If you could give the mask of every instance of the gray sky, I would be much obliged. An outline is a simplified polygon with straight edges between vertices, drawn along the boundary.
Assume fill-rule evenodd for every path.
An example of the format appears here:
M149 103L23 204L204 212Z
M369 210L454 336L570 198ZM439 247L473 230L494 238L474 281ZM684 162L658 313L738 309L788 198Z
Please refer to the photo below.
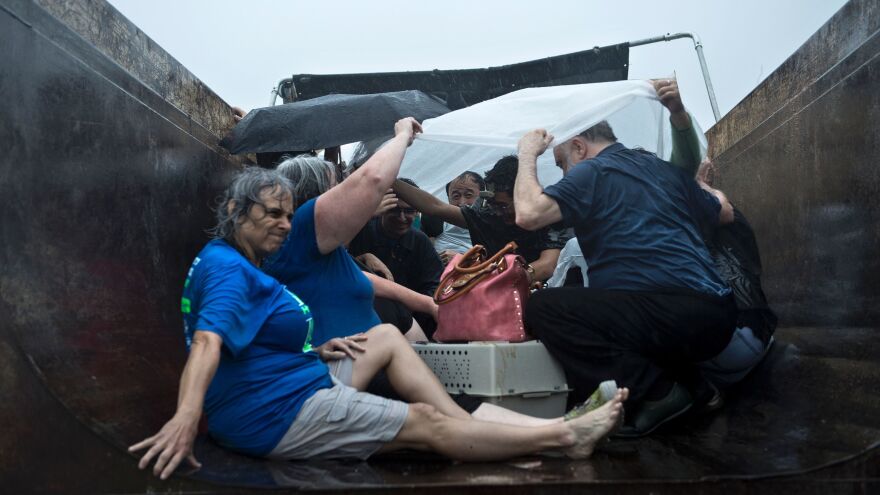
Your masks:
M440 2L327 0L315 1L243 0L109 0L120 11L229 103L248 109L269 105L270 91L279 80L301 72L315 74L475 68L508 64L675 32L693 32L700 36L722 115L729 111L845 4L845 0L745 0L589 1L449 0ZM633 48L630 54L630 80L677 74L684 101L705 130L715 124L692 42L687 39Z

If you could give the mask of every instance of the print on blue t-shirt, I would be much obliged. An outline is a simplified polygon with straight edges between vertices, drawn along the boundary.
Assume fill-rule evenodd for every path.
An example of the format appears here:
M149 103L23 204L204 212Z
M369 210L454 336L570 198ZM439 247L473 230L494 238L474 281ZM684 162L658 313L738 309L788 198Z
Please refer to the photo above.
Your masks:
M373 286L342 246L325 255L320 252L317 245L314 216L316 199L312 199L296 209L292 222L291 231L280 250L265 260L262 267L263 272L275 278L305 301L315 318L313 345L321 345L332 338L343 337L366 331L381 323L373 308Z
M312 325L308 307L276 281L259 270L223 240L213 240L195 258L186 280L181 304L187 348L191 347L194 331L207 331L219 335L223 341L220 362L206 394L204 407L211 435L223 446L252 455L261 456L270 453L289 428L304 402L318 390L333 386L327 367L311 349L310 334Z

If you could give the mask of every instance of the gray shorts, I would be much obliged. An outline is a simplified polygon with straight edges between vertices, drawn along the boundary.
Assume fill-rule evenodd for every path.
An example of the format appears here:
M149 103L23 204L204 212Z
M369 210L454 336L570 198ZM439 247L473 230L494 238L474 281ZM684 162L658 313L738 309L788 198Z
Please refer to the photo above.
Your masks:
M405 421L408 413L408 405L403 402L392 400L361 392L350 386L352 377L352 361L347 358L329 363L333 387L319 390L311 397L305 401L296 418L276 447L266 456L271 459L294 460L340 458L351 458L366 459L397 436Z

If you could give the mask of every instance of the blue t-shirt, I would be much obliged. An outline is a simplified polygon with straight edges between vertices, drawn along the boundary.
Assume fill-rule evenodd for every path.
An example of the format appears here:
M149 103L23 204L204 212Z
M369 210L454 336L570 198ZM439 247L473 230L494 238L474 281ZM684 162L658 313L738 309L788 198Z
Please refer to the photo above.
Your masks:
M565 225L574 227L577 238L588 264L589 286L604 289L653 291L667 289L688 289L715 296L725 296L731 291L717 274L711 257L701 237L699 225L717 225L720 208L717 198L700 188L694 179L679 169L649 153L627 149L622 144L616 143L607 147L594 158L575 165L561 181L545 189L545 193L558 202Z
M373 307L373 290L372 285L345 249L341 246L326 255L319 253L316 237L314 211L316 200L312 199L297 208L293 218L291 232L279 251L264 261L262 268L264 272L278 280L307 303L316 319L313 340L314 345L320 345L333 338L346 336L365 331L381 323Z
M292 424L304 401L320 389L332 387L332 382L327 367L311 349L310 339L311 317L306 306L274 279L264 274L225 241L215 240L208 243L194 260L185 283L181 307L183 314L186 342L189 350L195 330L217 333L223 340L220 363L206 394L204 407L211 435L223 446L255 456L265 456L275 447Z

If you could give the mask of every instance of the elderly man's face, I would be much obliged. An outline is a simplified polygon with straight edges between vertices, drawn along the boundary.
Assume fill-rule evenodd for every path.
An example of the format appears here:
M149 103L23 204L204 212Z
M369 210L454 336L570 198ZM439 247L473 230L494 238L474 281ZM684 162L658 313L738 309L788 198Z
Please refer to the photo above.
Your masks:
M411 227L417 213L417 211L404 201L398 199L398 203L396 207L382 214L380 221L381 226L386 235L393 238L397 238L403 236Z
M556 165L562 170L563 175L566 175L574 164L572 163L570 150L571 144L570 142L565 142L553 148L553 152Z
M449 203L455 206L466 206L473 205L479 197L479 185L470 177L454 180L450 185L448 199L449 197Z

